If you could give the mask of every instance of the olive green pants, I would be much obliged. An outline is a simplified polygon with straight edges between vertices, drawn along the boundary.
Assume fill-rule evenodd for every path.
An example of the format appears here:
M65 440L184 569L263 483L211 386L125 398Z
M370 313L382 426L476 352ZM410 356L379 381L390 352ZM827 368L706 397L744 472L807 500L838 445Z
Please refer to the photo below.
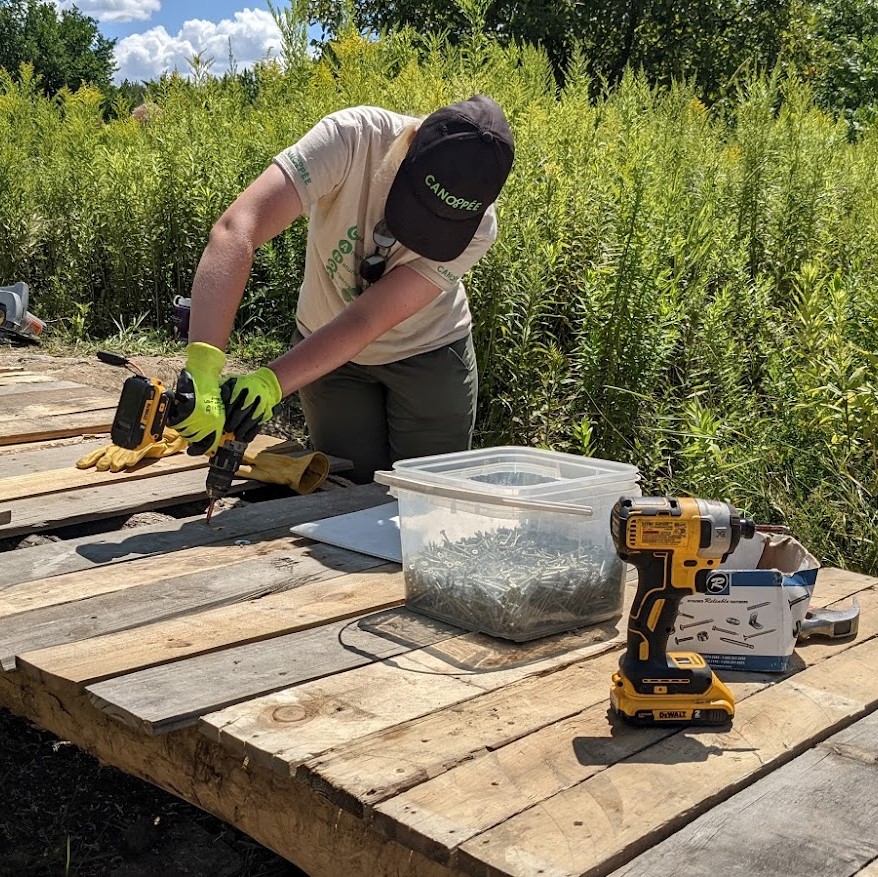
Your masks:
M353 472L339 473L358 483L369 483L377 469L389 469L396 460L470 449L477 402L478 380L472 337L468 336L449 345L385 365L367 366L348 363L298 391L309 432L312 447L327 454L351 460L354 465ZM297 331L293 340L297 344L303 336Z

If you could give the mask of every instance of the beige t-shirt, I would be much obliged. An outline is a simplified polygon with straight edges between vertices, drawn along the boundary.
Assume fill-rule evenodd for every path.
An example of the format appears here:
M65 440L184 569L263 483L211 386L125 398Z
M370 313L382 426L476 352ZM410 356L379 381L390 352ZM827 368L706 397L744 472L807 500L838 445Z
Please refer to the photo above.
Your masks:
M347 307L366 285L359 276L360 260L376 252L372 230L383 219L384 207L395 172L379 174L387 149L405 129L418 123L418 119L375 107L363 106L338 111L321 120L295 144L273 159L294 185L309 216L305 274L299 297L296 316L300 331L306 336L327 324ZM467 336L472 323L462 277L487 251L497 237L496 217L493 205L486 213L472 242L461 256L447 264L430 261L396 243L390 251L386 272L404 264L443 290L434 301L368 345L353 361L365 365L384 364L435 349Z

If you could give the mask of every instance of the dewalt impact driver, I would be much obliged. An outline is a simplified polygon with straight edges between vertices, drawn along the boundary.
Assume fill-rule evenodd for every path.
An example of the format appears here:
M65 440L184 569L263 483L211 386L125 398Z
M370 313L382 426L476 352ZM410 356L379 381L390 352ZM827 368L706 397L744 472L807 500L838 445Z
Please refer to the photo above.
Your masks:
M610 698L612 709L627 721L640 725L663 724L725 724L734 716L734 700L730 691L715 675L702 656L692 652L667 652L668 637L674 626L681 599L688 594L709 592L712 572L734 551L741 538L752 538L757 529L754 522L742 516L727 502L683 497L621 497L611 511L611 532L620 559L638 568L638 587L628 621L627 648L612 679Z

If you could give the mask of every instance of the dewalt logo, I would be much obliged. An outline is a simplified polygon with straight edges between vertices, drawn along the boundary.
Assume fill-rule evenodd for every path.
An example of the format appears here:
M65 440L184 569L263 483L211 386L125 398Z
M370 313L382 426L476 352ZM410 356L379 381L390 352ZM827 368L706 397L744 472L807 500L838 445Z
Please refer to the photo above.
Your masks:
M666 720L687 719L687 712L683 710L661 710L657 718Z

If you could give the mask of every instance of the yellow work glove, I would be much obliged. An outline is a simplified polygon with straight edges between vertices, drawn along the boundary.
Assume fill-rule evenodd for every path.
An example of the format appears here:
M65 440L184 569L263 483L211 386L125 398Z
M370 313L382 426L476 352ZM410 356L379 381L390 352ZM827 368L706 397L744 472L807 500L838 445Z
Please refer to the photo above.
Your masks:
M106 471L117 472L132 468L145 459L156 459L180 452L186 449L187 443L174 429L165 428L162 439L135 450L131 450L112 444L101 447L81 457L75 464L78 469L94 468L98 471Z
M266 451L257 453L245 452L243 459L243 465L238 468L237 476L250 478L267 483L285 485L302 495L312 492L322 484L329 472L329 459L322 452L314 452L295 457Z

